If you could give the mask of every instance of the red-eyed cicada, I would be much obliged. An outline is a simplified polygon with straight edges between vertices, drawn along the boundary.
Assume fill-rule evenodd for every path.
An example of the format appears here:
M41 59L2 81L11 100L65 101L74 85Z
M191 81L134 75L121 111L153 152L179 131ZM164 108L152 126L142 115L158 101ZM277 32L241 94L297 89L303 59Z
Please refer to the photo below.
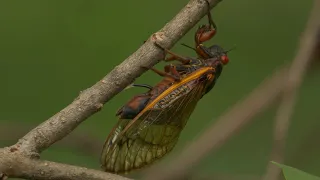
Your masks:
M198 58L183 57L174 53L158 44L154 44L172 56L165 59L165 61L178 60L180 64L174 64L166 65L163 72L153 68L149 68L158 74L164 77L158 84L153 87L148 85L134 85L132 86L145 87L150 90L145 93L136 95L117 112L119 119L106 140L102 150L101 159L102 168L106 171L119 174L142 168L161 158L172 150L176 144L180 134L197 104L200 99L213 88L222 71L224 65L228 63L227 51L224 51L220 46L216 45L205 47L202 43L212 38L215 35L217 27L213 22L209 11L208 16L209 23L199 27L195 35L196 48L192 48L197 52Z

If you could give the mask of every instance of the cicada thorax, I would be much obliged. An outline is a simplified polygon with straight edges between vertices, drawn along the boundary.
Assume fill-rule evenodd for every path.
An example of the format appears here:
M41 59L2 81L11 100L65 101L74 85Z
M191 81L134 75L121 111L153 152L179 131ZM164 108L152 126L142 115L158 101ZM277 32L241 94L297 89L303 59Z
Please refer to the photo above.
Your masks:
M214 67L214 75L213 80L212 78L208 84L207 82L205 89L204 94L208 93L214 86L222 71L223 67L222 63L219 60L219 56L215 57L213 57L205 60L200 58L190 58L190 63L188 64L171 64L171 69L173 69L178 72L181 76L187 76L193 72L194 72L201 68L206 67ZM207 79L206 75L205 74L202 78ZM166 71L169 72L171 71Z

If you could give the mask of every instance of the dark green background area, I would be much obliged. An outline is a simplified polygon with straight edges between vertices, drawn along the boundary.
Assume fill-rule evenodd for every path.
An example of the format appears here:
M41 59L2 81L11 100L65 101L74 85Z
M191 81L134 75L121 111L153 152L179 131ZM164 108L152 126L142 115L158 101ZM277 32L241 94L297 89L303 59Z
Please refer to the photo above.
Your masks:
M1 128L11 127L11 133L1 137L0 146L10 145L18 139L8 138L16 133L18 129L26 128L24 132L53 115L73 101L81 91L91 86L142 45L143 41L162 27L189 1L185 0L175 1L170 0L154 1L146 0L130 1L64 0L48 1L39 0L27 1L9 0L11 1L0 1L0 80L1 84L0 119ZM276 0L261 1L253 0L225 0L212 10L213 18L218 26L218 34L207 45L218 44L227 49L233 47L236 43L237 49L229 53L230 62L224 71L214 89L201 100L183 132L176 148L164 161L168 163L176 155L191 141L197 137L222 114L236 102L242 99L267 76L274 72L276 68L291 61L294 56L298 41L306 22L312 1L284 0L280 1ZM202 175L227 174L241 177L249 175L258 176L263 174L268 161L272 140L272 130L276 107L272 107L257 117L254 122L228 141L224 146L204 160L198 168ZM286 164L319 176L320 156L319 158L320 147L318 143L320 120L317 91L320 92L320 73L312 70L307 76L303 84L290 128L286 156ZM118 95L106 104L101 112L97 113L79 126L72 134L81 134L101 143L101 148L106 137L117 120L114 114L130 97L146 90L138 88L133 88ZM81 148L72 148L55 145L43 153L41 158L99 169L99 148L95 154L84 153ZM161 79L150 71L137 78L138 83L147 83L153 85ZM172 50L180 54L195 56L193 51L177 44ZM193 34L197 25L179 43L193 44ZM165 63L160 63L156 67L161 69ZM207 23L206 18L199 23Z

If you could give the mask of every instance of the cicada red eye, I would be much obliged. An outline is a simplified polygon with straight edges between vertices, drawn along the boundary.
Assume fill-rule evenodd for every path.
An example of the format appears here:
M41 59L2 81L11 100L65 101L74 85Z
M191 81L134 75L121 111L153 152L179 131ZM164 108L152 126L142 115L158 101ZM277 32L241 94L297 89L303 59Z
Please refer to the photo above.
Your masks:
M228 64L229 60L228 56L227 55L223 55L222 57L221 55L221 61L224 65Z

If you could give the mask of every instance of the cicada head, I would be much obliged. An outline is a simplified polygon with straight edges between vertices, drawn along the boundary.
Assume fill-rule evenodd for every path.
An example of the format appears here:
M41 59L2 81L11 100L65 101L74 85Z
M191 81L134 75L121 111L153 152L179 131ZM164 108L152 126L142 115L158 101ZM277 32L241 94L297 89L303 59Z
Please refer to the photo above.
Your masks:
M233 48L229 50L225 51L221 46L217 45L213 45L211 46L206 49L209 56L209 59L213 58L215 59L224 65L228 64L229 60L228 55L227 57L227 53L231 51Z
M213 45L205 49L208 54L209 58L205 59L204 61L208 66L212 66L215 70L215 75L217 79L220 75L222 71L224 65L227 65L229 61L228 55L227 54L231 49L227 51L226 51L221 47L217 45Z

